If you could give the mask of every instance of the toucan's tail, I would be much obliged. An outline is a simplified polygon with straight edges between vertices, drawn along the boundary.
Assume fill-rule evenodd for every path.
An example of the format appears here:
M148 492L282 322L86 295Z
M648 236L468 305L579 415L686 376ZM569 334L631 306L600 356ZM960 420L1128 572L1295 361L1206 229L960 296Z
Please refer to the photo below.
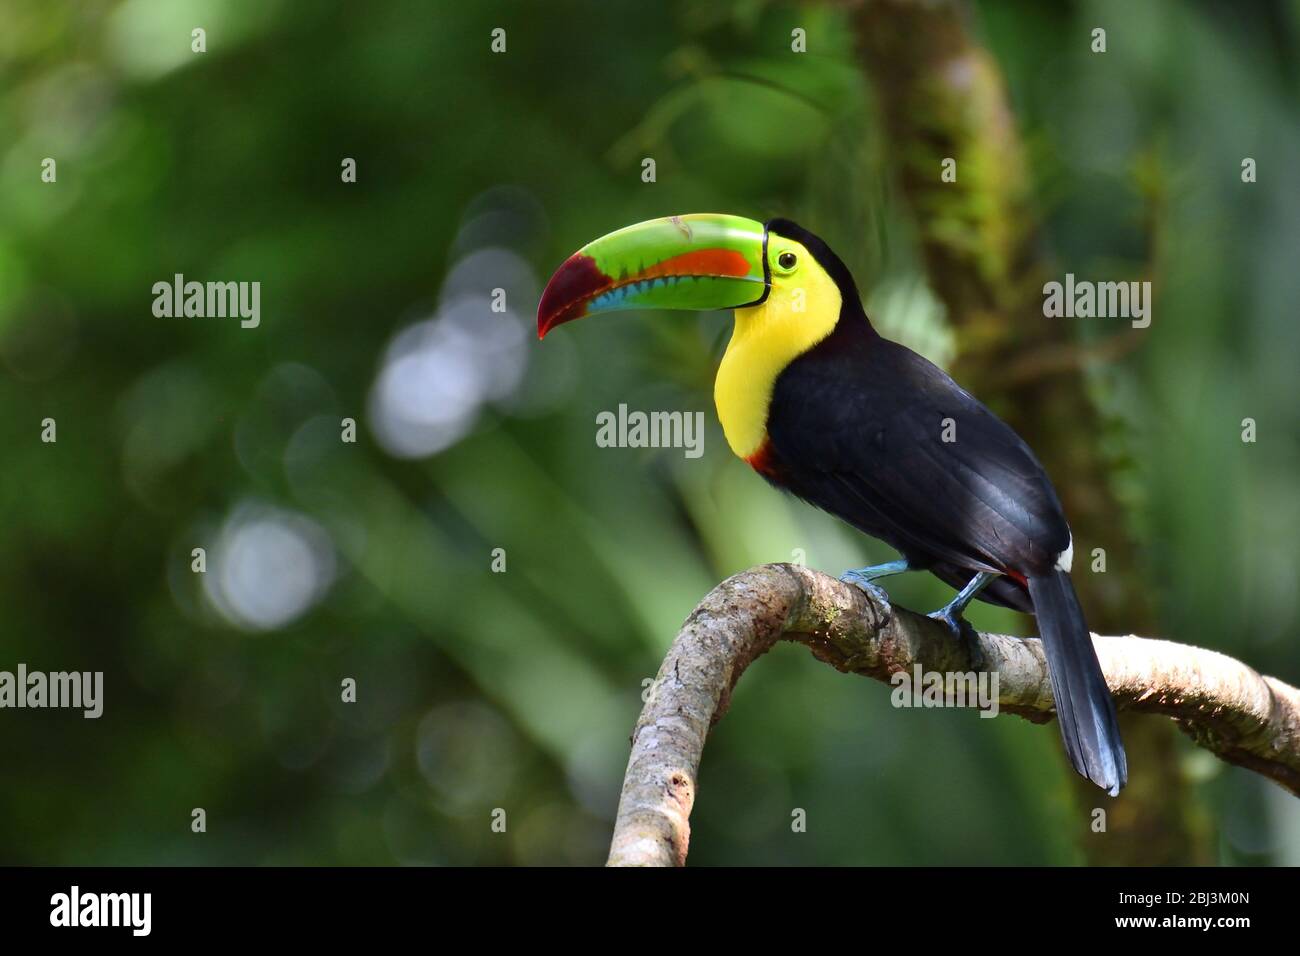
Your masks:
M1045 651L1058 720L1067 754L1075 770L1115 796L1127 781L1127 761L1118 728L1115 705L1100 668L1083 614L1067 572L1058 568L1046 574L1028 577L1028 585Z

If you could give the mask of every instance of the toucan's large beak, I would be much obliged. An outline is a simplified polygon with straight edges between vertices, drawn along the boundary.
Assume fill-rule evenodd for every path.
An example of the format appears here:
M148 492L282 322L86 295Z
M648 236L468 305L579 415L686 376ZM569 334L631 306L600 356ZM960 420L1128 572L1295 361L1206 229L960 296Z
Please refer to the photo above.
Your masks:
M714 310L758 304L766 297L769 283L765 260L766 229L759 221L722 214L693 214L651 220L624 228L589 243L565 261L546 286L538 308L539 339L556 326L595 313L634 309L671 309Z

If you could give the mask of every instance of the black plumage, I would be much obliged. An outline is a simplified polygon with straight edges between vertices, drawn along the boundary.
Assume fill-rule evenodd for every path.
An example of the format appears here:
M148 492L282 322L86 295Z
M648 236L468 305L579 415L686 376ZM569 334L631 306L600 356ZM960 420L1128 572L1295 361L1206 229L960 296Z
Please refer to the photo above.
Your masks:
M979 596L982 600L1038 614L1066 752L1077 770L1113 794L1126 781L1127 771L1114 705L1097 662L1087 627L1061 556L1073 543L1055 488L1031 450L1014 431L931 362L903 346L881 337L870 325L849 272L821 240L787 220L769 222L769 229L803 243L840 287L843 302L838 323L828 338L791 362L777 377L769 409L761 472L772 482L896 548L914 567L928 569L959 590L981 571L1001 573Z

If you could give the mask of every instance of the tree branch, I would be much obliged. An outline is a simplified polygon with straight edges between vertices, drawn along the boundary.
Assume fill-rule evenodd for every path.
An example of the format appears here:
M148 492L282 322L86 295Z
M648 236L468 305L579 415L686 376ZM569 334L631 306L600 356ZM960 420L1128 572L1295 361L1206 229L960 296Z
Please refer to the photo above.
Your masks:
M731 577L713 590L686 620L662 665L635 728L608 863L612 865L684 865L689 845L689 815L695 798L698 767L709 728L725 713L734 687L747 666L782 639L805 644L817 658L840 670L888 681L891 675L919 664L928 672L997 671L1000 708L1041 724L1052 717L1052 699L1046 662L1038 639L980 633L976 643L958 640L939 624L916 613L877 602L857 588L805 567L782 564L761 566ZM1153 639L1093 636L1100 662L1120 710L1169 715L1197 744L1229 762L1252 769L1300 796L1300 691L1224 655L1204 649Z

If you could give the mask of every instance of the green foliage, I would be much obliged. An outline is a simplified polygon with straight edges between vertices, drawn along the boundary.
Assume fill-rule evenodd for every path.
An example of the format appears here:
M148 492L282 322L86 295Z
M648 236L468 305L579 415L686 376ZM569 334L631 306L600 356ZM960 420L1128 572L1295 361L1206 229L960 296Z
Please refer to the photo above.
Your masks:
M593 863L602 861L641 691L682 619L718 579L750 565L794 556L832 572L892 558L889 551L770 489L729 456L711 409L712 362L726 334L723 317L608 318L538 344L527 329L541 284L563 257L590 238L650 216L699 211L800 218L846 256L883 330L943 360L952 349L895 188L891 146L879 128L842 9L682 0L651 16L643 4L469 4L130 0L13 4L0 35L0 439L4 451L0 666L105 671L105 717L92 722L70 712L0 712L0 863ZM1106 573L1142 577L1157 594L1166 635L1224 651L1297 682L1295 248L1300 249L1293 19L1271 24L1171 2L980 5L980 26L1011 87L1055 258L1081 276L1157 279L1157 312L1144 344L1095 380L1150 563ZM1087 818L1071 801L1055 729L956 711L896 712L879 685L843 676L784 646L751 670L704 756L691 852L694 863L1064 863L1078 861ZM523 356L523 384L483 403L456 441L402 458L376 430L376 385L397 333L486 291L487 274L502 275L511 309L500 355ZM222 582L190 572L191 548L214 548L245 514L308 522L329 556L264 569L275 586L315 566L321 585L283 625L258 629L210 595ZM1296 808L1247 772L1203 767L1225 861L1300 862ZM705 455L595 447L595 414L619 406L706 411ZM173 277L262 282L262 323L154 317L151 287ZM940 584L914 574L889 583L900 603L927 609L948 599ZM1030 622L983 607L976 625L1027 632ZM505 250L505 273L461 268L482 249ZM1088 54L1088 30L1105 21L1111 52ZM1245 155L1259 160L1259 183L1239 181ZM977 157L971 172L996 179L996 157ZM207 809L208 833L190 833L191 808ZM793 27L807 29L808 54L789 52ZM58 159L58 183L39 181L42 158ZM43 418L58 420L58 444L38 440ZM190 52L192 27L206 27L208 53ZM1240 442L1242 418L1259 422L1258 443ZM791 833L792 809L808 810L808 833ZM338 440L344 417L357 420L358 442ZM342 678L357 679L357 703L340 701ZM340 181L343 158L357 159L357 183ZM505 55L488 46L496 26L509 33ZM657 182L640 181L645 156L657 159ZM507 810L506 833L491 830L493 808ZM1081 340L1119 332L1093 324Z

